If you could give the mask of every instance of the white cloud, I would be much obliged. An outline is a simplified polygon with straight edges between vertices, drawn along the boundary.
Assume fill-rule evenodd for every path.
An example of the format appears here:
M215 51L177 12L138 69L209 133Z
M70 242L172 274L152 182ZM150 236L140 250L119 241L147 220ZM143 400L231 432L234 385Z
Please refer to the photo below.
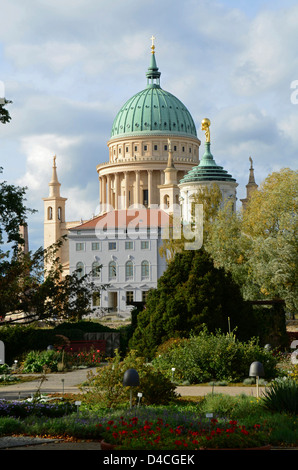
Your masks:
M79 43L64 43L56 41L48 41L41 44L28 44L18 43L9 45L6 49L6 53L10 59L14 61L15 66L19 68L31 68L35 66L42 66L52 70L54 73L58 73L68 68L77 62L84 61L85 57L89 55L86 47Z
M59 171L61 176L71 168L71 149L80 142L80 137L76 137L68 138L64 136L52 134L47 134L45 135L33 135L28 137L24 137L21 141L21 149L26 157L27 164L27 168L25 173L22 177L18 179L17 184L23 186L27 186L31 192L39 192L43 191L43 196L46 197L48 192L46 188L50 180L51 174L51 169L54 155L57 155L59 160Z
M298 14L298 5L288 9L282 9L278 11L271 11L267 10L258 14L251 24L248 33L243 49L235 56L236 60L233 76L235 87L239 94L250 95L255 95L275 88L279 85L297 69L298 61L294 45L298 40L298 32L297 28Z

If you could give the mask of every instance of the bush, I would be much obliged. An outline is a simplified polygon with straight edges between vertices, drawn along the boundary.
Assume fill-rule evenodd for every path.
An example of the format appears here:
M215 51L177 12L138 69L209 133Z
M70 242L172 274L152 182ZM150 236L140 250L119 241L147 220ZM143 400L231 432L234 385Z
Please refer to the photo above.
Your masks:
M23 364L22 369L22 373L36 373L43 372L45 368L52 372L56 372L58 369L58 363L61 361L62 353L57 351L51 350L47 350L45 351L32 351L28 353Z
M134 401L139 391L143 394L142 400L145 404L166 404L175 397L175 385L159 371L154 369L150 364L146 364L144 358L136 357L135 352L131 351L129 355L122 361L117 350L114 358L109 359L109 364L101 368L98 368L96 374L89 372L87 386L89 390L85 396L86 401L90 403L100 403L101 406L109 408L117 407L125 401L127 402L130 394L129 387L123 387L123 379L125 371L130 368L136 369L139 375L140 381L140 385L133 388Z
M212 413L216 416L225 417L231 419L236 419L245 418L249 415L255 416L260 414L260 410L261 412L259 401L255 398L250 397L246 395L231 396L226 394L213 393L215 394L207 394L204 398L200 403L198 407L199 413Z
M7 435L11 435L20 433L24 432L25 428L22 421L21 420L10 417L6 417L2 418L0 416L0 436Z
M272 411L283 412L287 412L293 414L297 414L298 410L298 385L297 381L289 378L283 379L278 379L274 381L266 391L262 399L263 406L267 409Z
M170 378L172 373L172 368L175 368L175 380L179 382L202 383L214 381L240 382L248 375L250 364L255 361L259 361L263 363L267 379L275 377L277 373L276 367L278 359L270 351L266 351L257 344L257 340L253 339L248 342L241 342L237 340L234 334L222 334L219 332L213 334L204 329L198 336L194 336L188 339L168 341L166 349L163 345L157 350L157 357L151 362L156 369L161 371Z
M5 363L4 364L0 364L0 374L8 374L10 370L9 366Z

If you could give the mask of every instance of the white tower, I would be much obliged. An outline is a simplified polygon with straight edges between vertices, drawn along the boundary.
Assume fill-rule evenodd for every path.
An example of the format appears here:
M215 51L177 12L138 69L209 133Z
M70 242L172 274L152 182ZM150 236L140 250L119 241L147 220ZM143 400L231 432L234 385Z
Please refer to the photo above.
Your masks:
M56 156L53 156L52 178L49 184L49 195L47 198L43 198L44 204L44 250L58 241L61 237L67 233L65 218L65 204L67 199L60 196L60 187L61 185L58 180L56 162ZM64 268L68 267L68 244L66 240L57 253Z

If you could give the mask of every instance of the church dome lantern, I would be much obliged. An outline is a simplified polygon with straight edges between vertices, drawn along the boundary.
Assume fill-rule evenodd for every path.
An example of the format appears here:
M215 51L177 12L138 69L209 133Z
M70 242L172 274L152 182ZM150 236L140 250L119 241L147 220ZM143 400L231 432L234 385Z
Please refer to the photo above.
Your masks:
M159 135L163 134L170 135L181 135L190 136L196 138L197 134L195 124L190 113L184 104L172 94L162 89L160 85L160 72L156 64L155 51L155 47L153 44L150 64L146 74L147 80L147 84L146 88L137 93L124 104L116 116L113 123L111 135L111 139L122 137L145 135L147 133Z

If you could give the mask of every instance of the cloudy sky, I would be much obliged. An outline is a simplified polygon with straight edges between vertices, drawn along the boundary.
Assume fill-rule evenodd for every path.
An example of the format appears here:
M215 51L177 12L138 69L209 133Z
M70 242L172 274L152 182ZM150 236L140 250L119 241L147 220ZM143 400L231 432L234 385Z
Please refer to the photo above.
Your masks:
M156 57L161 76L161 86L179 98L191 112L197 126L199 139L205 140L199 124L205 116L211 119L212 152L216 161L232 174L238 181L238 199L245 197L250 155L253 159L258 184L271 172L287 166L297 170L298 138L298 89L291 88L298 79L298 5L296 0L208 0L150 0L62 0L0 0L1 10L0 49L0 93L14 102L8 108L12 117L10 124L0 124L0 164L4 169L2 177L10 183L27 186L27 205L39 211L29 218L30 249L43 245L43 197L47 197L53 155L57 155L58 176L62 185L61 192L67 199L67 221L92 217L98 205L99 188L96 170L96 164L109 160L107 144L115 115L126 100L146 86L146 73L150 58L151 35L156 37Z

